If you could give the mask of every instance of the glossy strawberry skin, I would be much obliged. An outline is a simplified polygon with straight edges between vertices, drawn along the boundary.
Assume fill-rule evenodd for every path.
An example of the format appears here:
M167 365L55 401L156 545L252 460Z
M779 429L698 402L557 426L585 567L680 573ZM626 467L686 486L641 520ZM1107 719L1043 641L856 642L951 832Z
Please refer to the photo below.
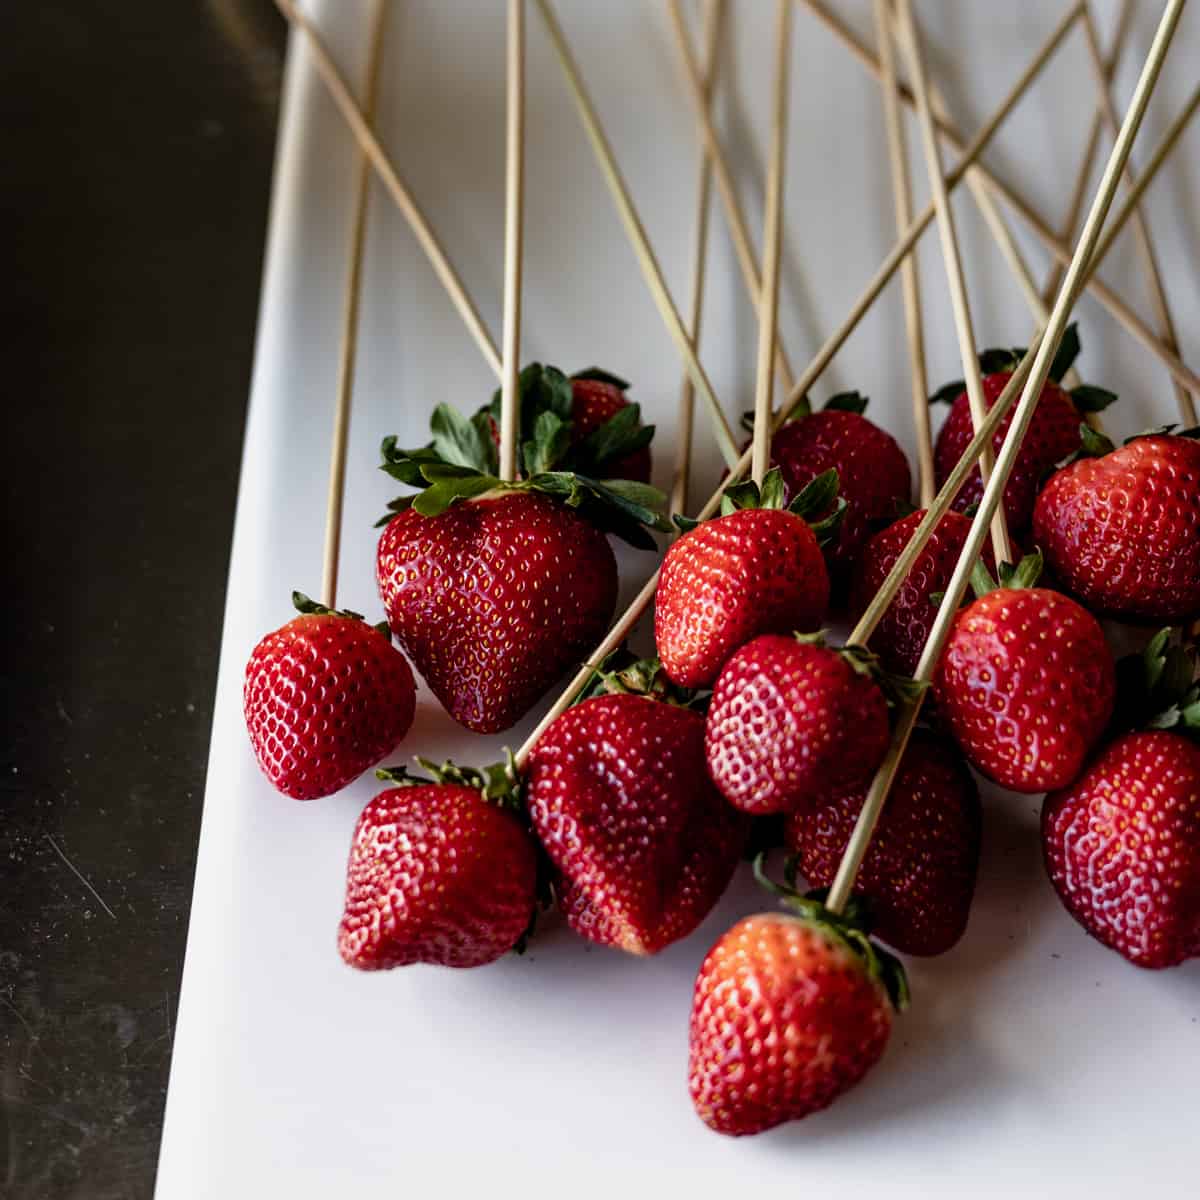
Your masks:
M488 964L511 950L530 925L535 902L536 858L534 842L515 814L485 800L477 790L453 784L431 784L393 788L379 794L363 810L353 836L347 875L346 903L337 941L343 961L361 970L379 970L420 962L462 968Z
M946 589L972 524L968 518L951 510L940 520L871 637L870 647L888 671L907 677L914 675L938 609L931 597ZM926 510L918 510L875 534L865 546L854 571L850 594L850 610L855 621L864 613L923 518ZM991 551L987 548L984 558L994 570Z
M1081 416L1069 394L1051 381L1044 386L1031 424L1017 457L1003 495L1004 509L1011 533L1021 534L1028 530L1039 485L1043 476L1057 463L1079 448ZM973 437L973 427L967 394L963 392L955 400L938 434L935 445L935 474L939 487L945 482ZM954 502L955 508L961 512L982 499L982 480L977 467L968 477ZM984 377L983 386L987 407L991 409L1011 377L1011 372L995 372ZM998 455L1015 412L1015 405L1005 417L993 437L993 449Z
M959 614L935 676L934 691L941 714L972 765L996 782L1018 792L1037 793L1066 786L1074 779L1111 717L1115 691L1115 666L1097 619L1068 597L1043 588L999 589L980 597Z
M981 807L975 782L952 745L918 729L908 745L856 882L854 893L868 899L876 936L902 953L923 956L939 955L954 947L966 929L977 878L981 836ZM827 794L789 818L785 837L789 851L797 856L799 870L812 888L830 887L867 795L866 783Z
M1180 623L1200 614L1200 440L1175 436L1140 437L1102 457L1081 459L1054 474L1038 497L1034 512L1034 536L1056 578L1093 611L1139 621Z
M625 393L615 385L601 380L571 379L573 397L571 441L575 445L607 422L629 403ZM606 466L604 472L606 477L650 483L652 463L650 447L646 446Z
M702 963L695 985L689 1035L689 1091L698 1116L714 1131L733 1136L755 1134L821 1110L856 1084L882 1056L891 1030L892 1011L884 991L843 943L803 918L782 912L746 917L718 940Z
M1171 732L1140 732L1125 735L1103 749L1073 787L1048 795L1042 813L1043 853L1049 877L1066 909L1094 937L1136 965L1154 969L1168 967L1200 955L1200 745Z
M377 558L378 583L391 629L450 716L474 732L495 733L512 726L567 669L584 658L603 634L614 611L618 583L615 559L605 535L564 506L536 492L514 492L498 498L456 503L436 517L424 517L410 508L390 522L381 536Z
M789 502L814 478L830 468L839 472L839 496L846 501L846 509L836 539L829 551L830 562L837 572L848 570L872 532L874 522L894 515L897 502L907 503L911 495L911 470L902 449L892 436L859 413L826 409L785 423L772 437L771 463L781 469Z
M791 811L810 803L813 797L837 787L857 784L869 778L883 757L890 739L887 703L876 681L857 671L835 650L780 635L764 635L744 645L728 660L717 681L706 720L705 749L709 775L726 799L740 810L756 815Z
M295 799L308 800L336 793L395 749L412 724L415 708L415 685L409 664L384 635L364 621L335 614L300 615L263 639L255 648L247 664L244 685L244 714L252 746L261 769L277 790Z
M526 764L526 798L532 824L558 874L557 897L571 928L591 941L639 955L652 954L693 931L724 891L739 859L745 836L745 821L725 803L706 776L703 753L703 717L696 712L633 694L594 697L569 709L550 726L535 745Z
M829 603L829 578L817 539L802 518L779 509L742 509L704 523L679 538L666 552L661 570L655 605L655 636L658 655L669 678L680 687L710 687L733 651L759 634L815 631L823 620Z

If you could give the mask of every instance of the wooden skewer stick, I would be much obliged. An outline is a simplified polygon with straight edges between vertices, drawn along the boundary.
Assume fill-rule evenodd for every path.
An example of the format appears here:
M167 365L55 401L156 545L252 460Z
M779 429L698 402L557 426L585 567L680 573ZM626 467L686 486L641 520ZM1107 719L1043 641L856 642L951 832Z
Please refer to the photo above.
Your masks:
M708 376L698 358L695 347L672 298L661 269L616 161L614 153L584 84L577 64L549 0L535 0L588 137L655 302L671 335L676 342L695 385L707 403L718 446L728 466L736 463L739 457L738 445Z
M974 564L982 549L992 516L1001 503L1003 490L1014 465L1075 302L1082 289L1123 170L1186 0L1168 0L1166 8L1059 294L1044 335L1040 341L1005 441L939 609L915 674L916 682L928 684L940 659ZM922 696L903 705L889 749L870 787L826 902L833 913L843 912L919 712Z
M712 170L712 160L706 148L702 148L698 167L696 220L694 230L692 293L690 311L690 334L694 345L699 349L706 276ZM695 388L685 368L679 398L676 463L669 508L672 513L687 512L692 448ZM717 75L717 51L724 20L724 0L706 0L704 15L704 96L706 109L710 108Z
M927 168L937 214L937 223L973 426L977 431L986 416L988 407L983 389L982 376L953 212L943 177L943 167L930 104L923 52L910 0L898 0L902 44L908 59L911 84L916 99L918 120ZM1002 508L997 511L992 527L992 544L997 563L1014 561L1004 513ZM985 485L992 469L993 456L990 445L985 447L979 461L979 470Z
M776 48L770 156L768 166L761 278L762 288L758 305L759 327L754 431L752 441L752 479L761 488L769 464L773 418L774 364L778 310L783 188L786 162L786 144L792 11L792 0L777 0Z
M488 364L498 377L502 377L502 362L493 340L424 214L389 159L338 69L316 27L292 0L274 0L290 24L305 34L316 67L363 152L367 156L413 233Z
M502 481L513 481L517 474L517 442L519 434L519 366L521 309L524 176L524 42L525 0L509 0L507 27L506 171L505 242L503 315L503 359L499 459L499 476Z
M865 644L883 613L889 607L914 562L976 463L981 448L990 441L1026 380L1042 341L1041 333L1033 339L1025 357L1014 370L1014 377L989 411L986 421L975 435L867 610L847 642ZM656 571L591 656L531 733L515 757L520 768L540 735L568 706L593 675L593 667L619 647L652 602L659 577ZM1141 173L1134 195L1127 197L1109 222L1108 231L1091 256L1080 286L1086 285L1130 217L1133 204L1156 177L1200 103L1200 87L1165 135ZM749 448L695 517L705 521L718 511L725 489L740 480L750 467ZM861 299L832 340L841 346L861 318L866 307ZM827 354L827 345L804 373L815 381L836 350ZM902 240L880 269L873 286L903 244ZM776 426L788 414L786 407L775 414ZM876 297L884 284L874 289Z
M1160 272L1157 256L1147 223L1139 205L1133 212L1132 228L1142 262L1160 337L1164 345L1178 353L1178 344L1174 322ZM1103 118L1114 137L1119 127L1119 119L1114 105L1090 5L1085 3L1083 22L1089 55L1097 85ZM1196 425L1197 415L1192 396L1178 381L1174 381L1177 403L1185 427ZM1124 174L1125 181L1131 186L1136 185L1136 175L1131 164L1127 163Z
M927 508L934 501L935 489L932 435L919 281L916 257L909 254L900 268L906 332L909 353L912 408L916 433L918 465L918 492L921 506ZM900 116L895 60L889 28L889 0L874 0L873 13L882 69L882 96L897 232L902 233L912 220L911 182L903 127Z
M703 146L710 159L717 188L725 213L735 253L748 297L753 305L757 306L762 288L755 251L733 177L716 131L709 105L706 101L703 74L691 49L679 0L666 0L685 77L686 90L695 111ZM784 388L790 391L795 378L782 340L777 334L776 364Z
M359 153L355 178L349 254L344 294L339 370L331 448L324 544L322 583L323 604L336 610L349 426L354 385L365 240L369 199L370 169L366 156ZM376 106L384 37L385 0L374 0L370 15L368 55L363 92L363 106L367 121L373 120Z
M1158 357L1177 379L1194 392L1200 392L1200 377L1180 359L1179 355L1167 348L1130 306L1097 275L1092 275L1087 285L1094 296L1132 336ZM1071 257L1071 247L1058 238L1032 205L1010 185L1002 181L984 166L980 165L980 174L994 194L1005 201L1025 222L1038 239L1055 258L1067 263ZM879 65L873 54L818 0L797 0L808 6L832 32L836 34L878 78ZM959 130L948 121L939 121L938 133L960 152L965 142ZM1082 0L1067 12L1065 19L1069 24L1082 15ZM911 91L901 86L901 98L908 104L914 104Z
M1080 167L1071 193L1067 214L1058 236L1065 242L1073 241L1082 212L1100 143L1104 120L1100 105L1098 103L1090 124ZM1121 57L1134 11L1132 0L1121 0L1117 22L1109 55L1105 64L1105 85L1111 84ZM1052 304L1060 286L1065 267L1057 258L1053 263L1041 294L1046 306Z

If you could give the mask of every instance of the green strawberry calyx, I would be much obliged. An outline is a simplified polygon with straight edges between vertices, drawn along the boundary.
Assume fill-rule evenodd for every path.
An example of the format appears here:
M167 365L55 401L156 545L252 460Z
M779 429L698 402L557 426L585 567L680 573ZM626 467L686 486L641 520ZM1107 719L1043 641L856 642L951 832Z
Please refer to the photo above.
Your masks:
M1197 648L1183 640L1172 642L1172 629L1164 628L1154 635L1142 652L1122 657L1117 664L1117 701L1112 730L1117 733L1135 730L1166 730L1200 740L1200 682L1197 678Z
M1072 367L1082 348L1077 325L1073 322L1068 326L1048 373L1051 380L1058 385ZM1023 347L1008 348L990 348L981 352L978 359L981 372L985 375L1014 371L1028 351ZM1116 394L1104 388L1081 384L1069 391L1076 407L1082 413L1094 413L1102 411L1117 400ZM931 404L941 403L952 404L967 390L965 380L958 379L949 382L928 398Z
M829 398L823 407L823 411L837 411L850 412L860 415L864 412L869 402L869 398L856 390L852 390L835 394ZM784 419L783 424L811 415L814 410L809 396L805 393L788 412ZM753 432L755 422L753 410L742 413L740 420L741 427L748 432Z
M722 496L719 517L728 516L741 509L784 509L800 517L809 525L820 544L825 545L835 537L846 509L846 502L839 494L839 482L837 470L829 469L810 481L790 503L785 504L785 487L781 471L773 467L765 476L761 489L752 481L744 481L728 486ZM704 522L677 514L673 519L680 531L689 532Z
M1055 470L1061 469L1083 458L1100 458L1114 452L1117 448L1115 443L1104 434L1083 424L1080 429L1081 439L1080 449L1055 466ZM1193 439L1200 439L1200 426L1182 429L1173 423L1149 428L1124 439L1122 445L1126 446L1140 439L1155 437L1172 436Z
M452 503L522 491L534 491L556 498L599 528L642 549L658 549L647 529L667 532L671 527L661 512L667 497L649 484L602 476L608 465L650 442L653 426L640 426L638 405L628 404L576 446L571 446L571 382L556 369L535 364L522 372L522 423L518 455L519 479L501 482L492 410L484 407L469 419L447 404L438 404L431 417L431 442L416 449L402 449L394 436L383 438L381 470L401 483L419 490L392 501L377 525L383 525L410 507L427 518L442 514Z
M448 784L466 787L479 792L484 800L525 817L525 813L521 792L521 782L512 752L505 748L503 761L480 768L462 767L449 760L439 764L419 756L413 759L427 773L423 775L414 774L406 766L376 768L375 775L378 780L402 787L426 786L440 784Z
M884 695L889 707L894 708L904 703L913 703L924 693L929 685L886 671L877 656L864 646L852 643L841 646L829 646L827 639L827 631L819 630L811 633L795 631L792 636L799 644L812 645L833 650L858 674L871 679Z
M1006 562L999 563L997 577L993 577L982 559L976 562L971 574L971 584L977 598L999 589L1010 590L1032 588L1036 586L1043 570L1044 560L1040 549L1035 549L1032 553L1025 555L1016 565Z
M788 911L808 924L817 928L827 937L837 940L857 958L866 974L880 984L897 1012L904 1012L910 1004L910 992L906 974L900 961L871 938L869 908L860 897L852 897L843 914L835 914L825 906L827 888L802 894L794 885L796 865L791 859L784 871L788 882L783 884L774 881L766 873L767 852L763 851L753 862L754 876L761 886L782 902Z
M311 615L334 616L350 620L365 621L364 615L349 609L336 610L321 604L298 590L292 590L292 605L300 615ZM387 621L382 621L371 626L391 642L391 631Z
M623 648L610 655L601 664L592 667L593 675L588 684L572 702L572 706L602 695L635 695L676 706L705 712L711 697L711 690L682 688L668 678L658 657L639 659L631 652Z

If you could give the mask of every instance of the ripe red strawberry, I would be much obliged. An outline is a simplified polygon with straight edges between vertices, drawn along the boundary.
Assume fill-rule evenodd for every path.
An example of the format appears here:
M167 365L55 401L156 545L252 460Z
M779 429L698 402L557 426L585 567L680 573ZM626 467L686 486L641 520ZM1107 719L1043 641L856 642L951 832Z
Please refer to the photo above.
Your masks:
M705 750L709 775L726 799L738 809L755 814L786 812L810 803L813 797L838 787L857 784L869 778L883 757L890 739L887 700L870 671L869 659L823 646L818 639L765 634L745 644L729 659L716 682L706 721Z
M1029 526L1040 481L1049 469L1079 448L1081 413L1071 395L1052 381L1044 385L1033 418L1004 491L1003 502L1008 525L1015 534L1024 533ZM935 446L935 474L939 487L944 483L973 437L973 427L967 394L964 389L953 401L950 411L937 436ZM982 498L982 479L977 467L967 479L953 504L961 512ZM983 376L983 388L988 409L994 404L1011 377L1012 371L999 371ZM1016 406L1004 418L991 441L997 454L1005 440Z
M387 789L367 804L355 827L348 866L346 902L338 937L339 954L350 965L367 971L423 962L453 967L473 967L492 962L513 948L529 928L534 910L537 867L535 844L516 813L485 797L478 786L447 782L430 782Z
M1073 786L1047 796L1042 816L1043 853L1050 878L1067 910L1094 937L1139 967L1165 968L1200 955L1200 747L1177 733L1155 731L1126 734L1102 750Z
M872 635L871 648L886 669L902 676L913 676L938 609L930 597L946 589L970 528L970 519L953 511L944 514ZM864 613L926 513L920 509L875 534L865 546L854 571L850 595L850 610L856 620ZM990 548L985 551L986 562L995 567Z
M1200 614L1200 439L1177 436L1136 437L1118 450L1103 442L1095 447L1102 457L1084 457L1054 474L1038 497L1034 512L1034 536L1056 578L1092 610L1121 618L1182 623Z
M946 741L917 729L906 750L853 890L869 902L874 933L901 953L936 956L955 946L965 930L976 883L980 851L981 811L976 784L959 756ZM830 887L868 792L866 783L825 794L789 818L786 830L787 848L797 856L798 869L812 887Z
M573 403L571 414L572 426L571 437L572 445L578 445L630 405L623 387L610 378L597 378L585 373L571 378ZM649 445L645 445L625 456L608 463L605 472L606 477L624 479L648 483L651 477L652 461Z
M526 798L533 827L558 874L557 898L571 928L592 941L640 955L652 954L691 932L712 908L730 880L744 844L744 820L727 806L706 776L703 751L704 718L695 711L635 694L615 694L585 699L555 720L534 746L525 765Z
M389 637L356 614L326 610L298 592L292 596L301 614L259 642L247 663L244 686L244 714L253 750L265 775L281 793L304 801L336 793L393 750L411 726L416 705L413 675L403 655L392 646Z
M378 582L391 628L436 696L454 719L475 732L494 733L512 726L565 670L585 657L603 634L615 608L618 574L612 550L602 532L568 508L537 492L514 492L497 497L457 503L431 518L409 509L391 520L380 539L377 562Z
M781 470L789 499L798 494L808 483L827 470L837 470L840 494L847 504L838 535L831 542L829 555L831 566L840 571L848 569L871 534L874 522L894 515L898 502L906 506L911 496L911 473L906 457L894 438L856 410L831 407L787 421L774 435L771 445L771 462ZM846 397L836 397L830 404L866 403L854 393Z
M783 500L778 472L772 471L764 484L762 507L725 507L723 515L695 526L671 545L664 558L656 594L655 633L657 652L667 676L679 686L693 688L711 685L734 650L760 634L815 630L823 621L829 601L829 580L817 535L798 512L771 506ZM814 483L814 491L806 493L815 505L826 507L833 473ZM726 494L731 505L741 497L758 504L757 490L750 483ZM803 494L793 505L808 504Z
M1068 785L1076 776L1113 713L1116 668L1097 620L1076 602L1054 591L1028 586L1036 577L1041 559L1032 555L1018 568L1012 581L1018 584L988 590L959 614L933 681L940 712L971 763L991 779L1012 790L1034 794Z
M822 1110L859 1081L882 1056L892 1027L892 1008L902 1009L908 997L901 967L849 922L829 915L815 902L796 899L793 912L765 913L743 919L716 942L703 962L695 984L689 1036L689 1089L696 1112L713 1131L734 1136L754 1134Z

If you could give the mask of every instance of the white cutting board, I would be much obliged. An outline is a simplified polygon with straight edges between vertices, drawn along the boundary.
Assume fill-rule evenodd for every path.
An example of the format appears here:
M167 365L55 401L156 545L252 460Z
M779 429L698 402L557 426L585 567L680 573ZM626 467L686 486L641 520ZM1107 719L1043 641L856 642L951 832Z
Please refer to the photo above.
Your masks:
M466 973L420 967L367 976L343 967L334 948L350 829L374 787L370 778L326 800L301 805L273 793L252 762L240 713L243 663L259 636L288 619L293 586L316 593L349 206L351 144L302 47L293 43L287 75L255 372L235 536L200 850L159 1177L158 1200L451 1194L612 1195L619 1188L727 1197L742 1185L808 1195L1001 1196L1018 1187L1060 1196L1180 1195L1193 1186L1200 1093L1200 962L1161 974L1141 973L1089 940L1060 910L1040 869L1035 799L990 795L979 894L965 941L939 961L911 963L914 1003L873 1075L825 1115L737 1143L709 1133L693 1115L686 1091L686 1028L693 975L707 947L734 919L767 903L743 877L698 933L649 962L594 948L553 927L524 956ZM635 381L634 396L658 425L656 479L668 481L680 366L625 243L532 5L529 13L528 218L524 355L575 369L597 362ZM497 333L502 279L503 6L499 3L408 0L391 14L381 113L384 139ZM806 11L796 13L782 329L798 366L839 322L895 238L877 89ZM420 442L431 406L443 399L472 410L495 384L390 203L375 191L347 503L341 602L377 617L371 522L395 488L375 467L381 436ZM694 133L661 3L562 1L560 11L676 296L687 303L696 155ZM1057 18L1045 5L921 0L932 65L967 129L985 119ZM995 144L993 161L1058 223L1071 185L1094 95L1078 30ZM760 212L773 4L734 0L728 75L738 100L721 108L749 213ZM1149 201L1187 358L1200 359L1200 235L1196 220L1200 139L1194 130ZM873 412L912 450L900 296L890 288L814 393L857 387L873 396ZM751 405L755 329L720 218L716 217L702 355L731 414ZM1125 395L1110 425L1125 434L1173 416L1165 374L1089 300L1081 305L1084 375ZM965 195L956 201L981 344L1023 343L1031 322ZM424 692L404 753L490 762L503 741L465 736ZM935 236L922 243L931 386L960 374ZM1200 19L1188 14L1134 156L1142 159L1195 81ZM363 0L311 5L337 56L357 77L366 38ZM1124 103L1158 13L1144 3L1118 85ZM1136 260L1124 243L1105 274L1145 310ZM707 495L718 465L700 415L695 498ZM621 553L624 596L652 569L651 556ZM869 5L858 0L839 7L870 37ZM928 195L913 127L909 130L919 202ZM1041 275L1045 258L1023 239Z

